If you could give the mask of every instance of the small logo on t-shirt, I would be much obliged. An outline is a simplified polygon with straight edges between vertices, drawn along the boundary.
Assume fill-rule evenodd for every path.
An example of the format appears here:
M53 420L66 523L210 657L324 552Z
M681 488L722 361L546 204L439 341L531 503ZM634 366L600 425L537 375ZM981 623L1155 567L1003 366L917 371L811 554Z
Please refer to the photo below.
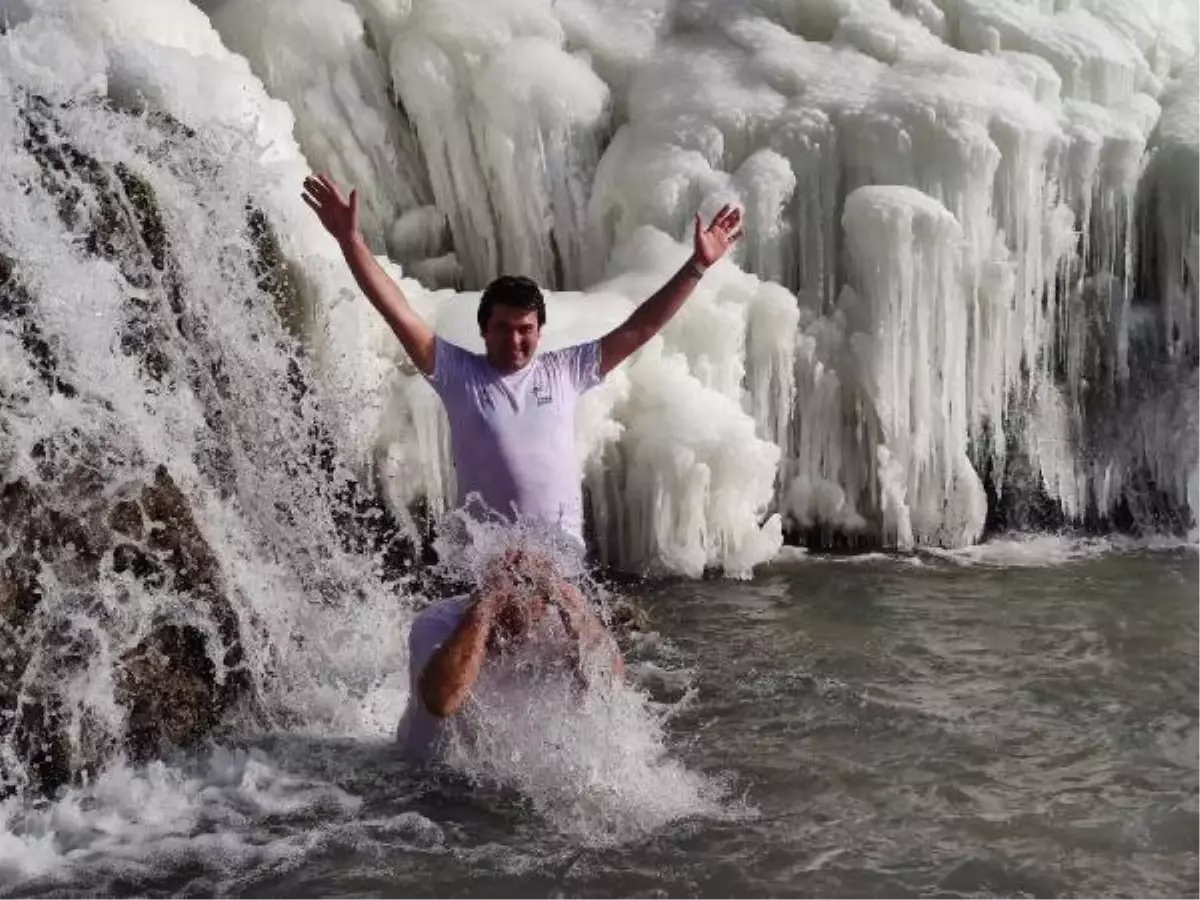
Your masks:
M492 391L486 386L479 386L477 389L477 399L479 407L483 409L491 410L495 410L495 404L492 395Z
M538 406L548 405L553 402L553 397L548 385L538 380L533 386L532 392Z

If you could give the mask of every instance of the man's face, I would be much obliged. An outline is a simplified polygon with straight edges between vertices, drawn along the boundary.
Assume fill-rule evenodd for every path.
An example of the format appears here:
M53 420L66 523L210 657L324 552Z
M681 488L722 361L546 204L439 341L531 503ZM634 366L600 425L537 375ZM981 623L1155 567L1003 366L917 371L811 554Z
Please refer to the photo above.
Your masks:
M534 357L540 338L540 329L537 312L498 304L491 309L482 333L485 343L487 359L495 369L505 374L517 371L525 367Z

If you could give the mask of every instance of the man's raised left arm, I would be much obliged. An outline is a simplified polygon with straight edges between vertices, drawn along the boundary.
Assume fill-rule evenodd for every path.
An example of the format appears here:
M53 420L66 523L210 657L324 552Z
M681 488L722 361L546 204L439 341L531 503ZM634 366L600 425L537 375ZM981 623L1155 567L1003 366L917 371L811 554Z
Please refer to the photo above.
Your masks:
M723 256L742 234L740 209L727 204L717 214L705 229L699 216L695 217L693 254L666 284L645 301L619 326L600 339L600 376L606 375L657 334L677 312L691 294L706 270Z

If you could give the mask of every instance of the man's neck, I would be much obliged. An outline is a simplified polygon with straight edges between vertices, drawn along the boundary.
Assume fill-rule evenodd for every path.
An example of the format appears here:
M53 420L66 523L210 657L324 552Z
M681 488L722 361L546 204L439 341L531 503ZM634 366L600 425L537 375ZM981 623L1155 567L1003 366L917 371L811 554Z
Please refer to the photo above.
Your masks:
M501 367L489 358L485 357L488 363L497 374L503 377L514 375L526 370L533 364L535 357L531 356L529 360L522 366L514 368Z

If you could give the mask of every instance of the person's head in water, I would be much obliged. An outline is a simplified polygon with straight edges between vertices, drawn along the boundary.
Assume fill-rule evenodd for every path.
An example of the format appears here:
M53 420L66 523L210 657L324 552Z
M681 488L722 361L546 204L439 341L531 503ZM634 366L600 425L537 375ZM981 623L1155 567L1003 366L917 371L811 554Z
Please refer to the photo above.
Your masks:
M490 283L482 294L477 315L478 324L485 343L487 360L499 371L505 373L515 372L529 363L535 355L546 316L542 292L534 281L522 276L501 276Z
M498 605L488 645L493 652L501 652L507 648L521 644L563 591L569 588L560 574L552 557L539 549L516 546L506 550L490 560L482 575L481 588L498 599Z

